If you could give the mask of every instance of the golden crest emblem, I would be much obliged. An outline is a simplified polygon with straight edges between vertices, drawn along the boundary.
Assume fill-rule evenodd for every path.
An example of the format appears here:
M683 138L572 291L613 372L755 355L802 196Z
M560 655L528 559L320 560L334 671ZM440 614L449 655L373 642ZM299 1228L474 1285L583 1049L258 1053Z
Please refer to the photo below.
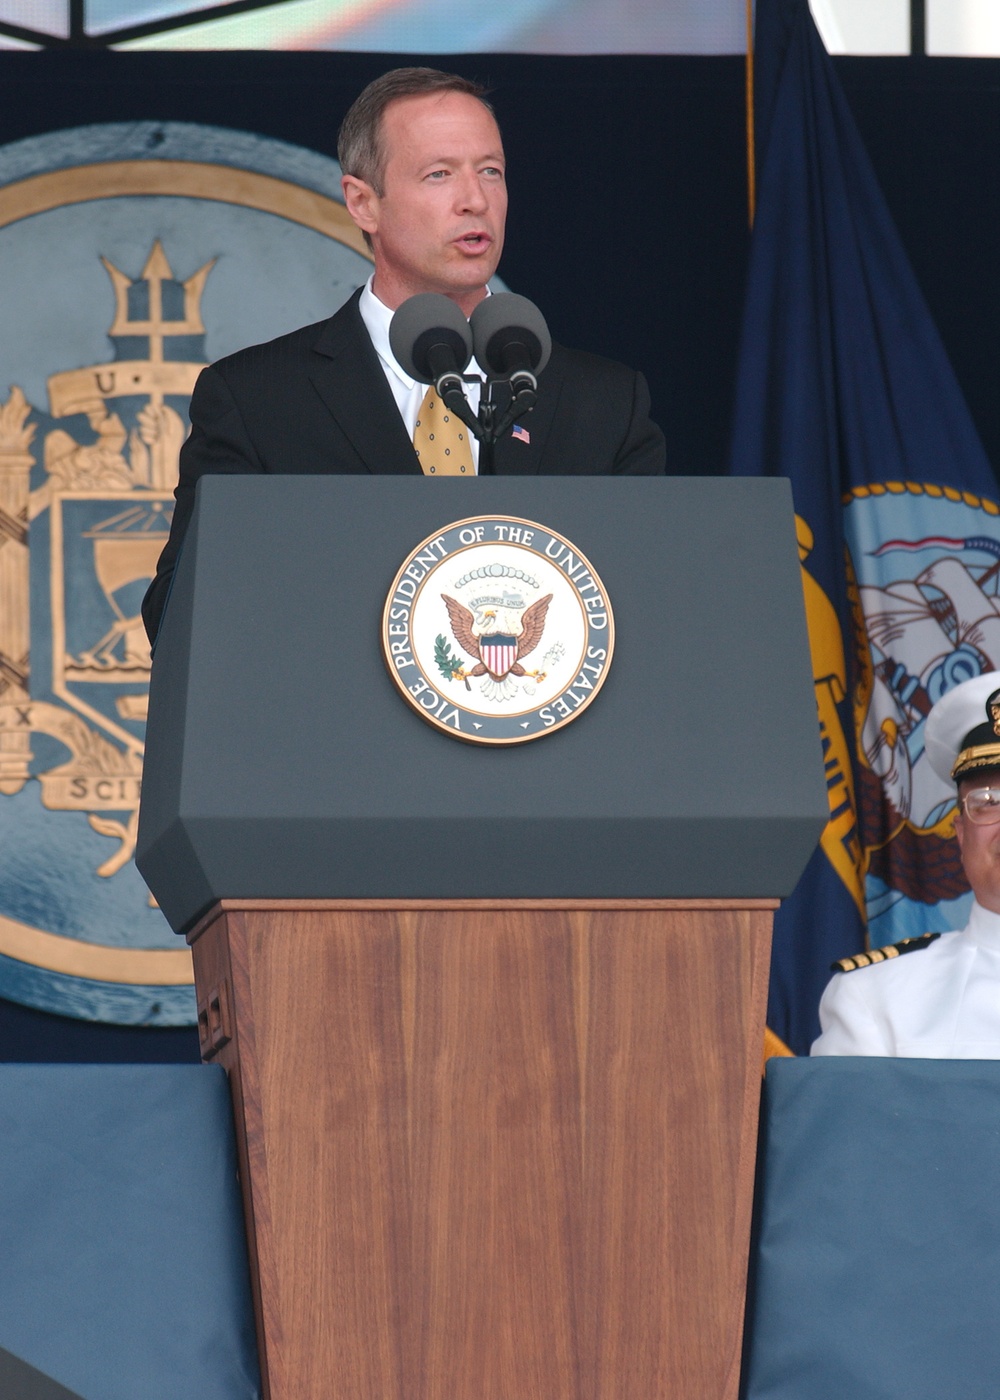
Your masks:
M198 304L211 263L179 283L158 240L135 278L105 260L116 308L108 333L118 353L117 359L54 374L48 378L48 417L71 422L76 432L57 425L44 432L35 454L37 428L22 390L15 386L0 411L0 794L13 798L35 777L46 811L84 813L91 830L112 844L94 872L105 879L118 873L134 856L151 657L138 607L165 540L185 428L179 409L190 395L205 358L170 359L171 342L197 349L205 335ZM139 950L139 961L167 984L184 986L191 980L183 951ZM83 944L69 950L71 964L105 975L122 955ZM125 399L133 409L135 423L127 430L116 405ZM41 459L42 481L31 484L37 457ZM47 633L47 656L37 645Z
M338 197L340 167L323 156L247 134L179 124L136 123L57 133L0 149L0 251L6 267L0 306L9 333L0 349L0 845L4 852L0 899L0 997L91 1019L160 1025L193 1023L196 1015L189 952L171 932L133 866L151 661L139 607L168 533L189 401L198 374L209 359L313 319L320 297L331 312L367 274L370 262ZM215 340L206 348L205 295L214 296Z

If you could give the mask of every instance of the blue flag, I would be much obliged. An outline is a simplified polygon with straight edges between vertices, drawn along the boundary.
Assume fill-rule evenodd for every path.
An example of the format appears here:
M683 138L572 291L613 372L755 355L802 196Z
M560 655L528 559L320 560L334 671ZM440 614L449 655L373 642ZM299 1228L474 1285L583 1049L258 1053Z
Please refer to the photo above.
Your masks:
M917 933L962 926L969 897L953 835L955 791L935 777L923 753L923 723L933 702L958 682L1000 666L1000 519L997 485L805 0L758 0L756 37L758 194L738 374L731 467L733 473L786 475L792 484L820 729L829 789L830 821L801 882L776 916L768 1024L798 1054L818 1035L818 1004L833 959Z

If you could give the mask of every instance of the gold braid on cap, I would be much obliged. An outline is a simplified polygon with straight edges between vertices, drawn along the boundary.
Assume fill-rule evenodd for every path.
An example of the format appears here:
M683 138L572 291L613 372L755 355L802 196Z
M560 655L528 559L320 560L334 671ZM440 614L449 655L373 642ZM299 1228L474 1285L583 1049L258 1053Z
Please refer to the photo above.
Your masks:
M979 745L964 749L960 752L952 770L952 780L957 781L968 773L987 768L1000 768L1000 742L992 744Z
M952 770L952 780L957 781L968 773L980 769L1000 767L1000 688L990 694L985 703L986 720L967 733Z

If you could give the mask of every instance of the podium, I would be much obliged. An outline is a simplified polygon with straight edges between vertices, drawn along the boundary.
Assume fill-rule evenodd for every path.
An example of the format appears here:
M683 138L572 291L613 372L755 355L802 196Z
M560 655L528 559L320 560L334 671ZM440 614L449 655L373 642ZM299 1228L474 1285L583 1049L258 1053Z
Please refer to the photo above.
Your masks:
M809 857L827 815L788 484L773 480L486 478L473 481L346 477L216 477L203 480L154 659L138 864L169 920L193 945L203 1057L227 1067L233 1096L262 1370L270 1400L653 1400L736 1399L772 913ZM573 723L531 742L497 749L459 742L427 725L398 695L379 654L380 611L398 567L420 541L455 521L498 513L538 522L569 538L601 574L617 623L615 654L603 690Z

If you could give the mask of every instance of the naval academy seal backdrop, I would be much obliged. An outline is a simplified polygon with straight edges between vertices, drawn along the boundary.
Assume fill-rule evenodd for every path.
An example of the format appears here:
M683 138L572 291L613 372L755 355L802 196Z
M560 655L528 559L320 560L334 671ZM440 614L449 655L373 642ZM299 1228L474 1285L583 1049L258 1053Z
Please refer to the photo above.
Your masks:
M20 213L3 227L4 358L0 386L4 510L14 523L5 536L5 695L8 716L0 793L2 980L0 1015L0 1055L29 1058L196 1057L186 956L150 905L130 862L145 679L134 601L162 530L185 401L198 365L242 344L329 314L368 266L334 228L336 127L351 98L374 75L409 59L401 55L0 53L2 197L20 200ZM633 362L647 373L674 472L721 472L725 465L746 254L742 62L741 58L546 58L448 55L422 59L490 83L510 158L511 218L501 273L508 285L538 301L559 340ZM996 461L1000 418L988 366L994 365L998 268L980 232L983 202L994 198L967 153L998 145L994 65L975 61L843 60L839 66L986 446ZM216 167L210 187L165 181L166 165ZM88 166L123 166L114 195L88 184ZM254 197L227 199L225 171L249 171ZM312 200L331 217L319 227L302 210ZM160 159L161 183L141 181ZM712 540L705 540L705 571L711 577ZM720 657L720 693L732 682Z
M22 1003L91 1020L146 1025L182 1025L195 1020L190 957L151 902L134 864L150 655L138 608L166 538L191 392L206 360L302 323L322 301L342 302L370 269L363 243L339 200L339 165L327 158L257 136L192 123L105 123L10 143L0 151L0 261L3 265L0 381L12 386L0 414L0 458L7 532L0 558L0 659L7 684L0 700L0 787L5 873L0 892L0 993Z

